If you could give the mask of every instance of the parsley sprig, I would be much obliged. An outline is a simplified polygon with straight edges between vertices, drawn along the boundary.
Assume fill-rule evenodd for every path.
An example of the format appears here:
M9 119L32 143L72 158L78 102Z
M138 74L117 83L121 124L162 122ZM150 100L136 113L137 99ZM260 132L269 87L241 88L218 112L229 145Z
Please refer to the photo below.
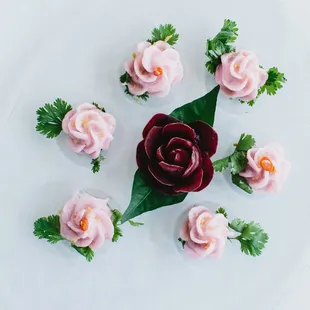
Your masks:
M239 241L241 245L241 251L247 255L255 256L259 256L264 248L269 239L268 234L261 228L260 224L256 223L252 221L248 223L240 219L234 219L229 225L230 228L241 234L236 237L230 239L235 239Z
M213 167L216 172L221 172L229 167L229 164L231 164L230 173L231 171L233 185L234 184L249 194L253 193L252 189L244 177L240 176L239 173L245 170L247 166L248 162L246 155L248 150L255 146L255 139L250 135L243 133L241 135L237 145L234 151L231 155L213 162Z
M99 155L97 158L92 160L91 163L93 165L92 170L93 173L96 173L100 171L101 163L105 158L103 157L105 156Z
M47 138L54 138L58 136L62 130L62 121L65 116L72 108L68 103L58 97L53 104L48 103L41 107L37 111L37 121L36 130L41 134L46 135Z
M268 75L268 78L265 84L259 88L258 93L255 99L251 100L246 103L250 106L253 106L261 95L265 93L270 96L275 95L279 89L283 88L283 84L287 81L284 75L284 73L279 72L278 68L276 67L272 67L267 71ZM245 101L241 100L240 101L241 103L245 103Z
M176 33L176 28L171 24L164 24L166 25L161 25L157 28L154 28L152 32L152 39L147 41L153 44L158 41L164 41L171 45L172 46L177 43L179 36L180 35Z
M39 218L34 224L34 235L38 237L40 239L46 239L48 243L54 244L65 239L60 233L60 226L59 215L49 215L51 216ZM94 253L92 249L88 247L83 247L85 248L78 247L73 244L71 244L72 247L82 255L86 258L86 260L90 262L93 258L94 257Z
M230 43L234 43L238 36L238 30L236 22L228 19L224 19L224 24L219 33L212 39L207 39L206 50L206 56L210 59L205 65L208 71L213 74L216 70L216 68L221 62L221 56L227 53L234 52L235 48Z

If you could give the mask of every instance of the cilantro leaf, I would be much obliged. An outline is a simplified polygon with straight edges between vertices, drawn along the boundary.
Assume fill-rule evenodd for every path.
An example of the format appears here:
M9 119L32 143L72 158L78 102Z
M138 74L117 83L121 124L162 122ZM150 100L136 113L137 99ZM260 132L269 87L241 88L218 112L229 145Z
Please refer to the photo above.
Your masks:
M125 72L120 78L120 82L123 84L127 83L127 84L131 82L131 77L128 72Z
M253 190L245 178L237 174L232 174L232 180L233 184L234 184L249 194L252 194L253 192Z
M236 231L242 233L238 237L234 238L239 241L241 245L241 251L247 255L255 256L259 256L264 248L269 239L268 234L261 228L260 224L256 223L252 221L250 223L246 223L239 219L235 219L229 226Z
M267 95L275 95L279 89L283 88L283 86L282 84L286 82L286 77L285 79L284 73L279 72L278 69L279 68L273 67L268 70L268 78L266 82L262 87L262 91L263 93L266 89Z
M231 173L235 175L241 172L247 168L247 165L248 161L245 152L236 151L230 156L231 166Z
M130 92L128 86L129 85L125 85L125 87L124 92L128 95L132 96L133 97L137 97L135 98L141 99L145 101L147 101L149 99L149 95L148 92L143 93L145 94L135 96L131 93Z
M183 250L186 242L187 241L182 240L184 239L178 238L178 241L182 244Z
M100 154L97 158L92 160L91 163L93 165L92 170L93 173L96 173L100 171L101 161L105 160L103 159L105 158L101 155Z
M227 213L225 209L221 207L216 211L216 214L220 214L224 215L225 218L227 218Z
M130 220L128 221L130 225L134 227L138 227L143 225L145 224L141 222L137 222Z
M137 95L136 97L145 101L147 101L149 99L149 95L146 91L145 93L141 95Z
M103 112L106 112L106 110L98 105L98 104L94 102L91 104L95 106L95 107Z
M177 44L176 43L179 37L179 34L176 33L176 31L175 27L171 24L164 24L166 25L161 25L157 28L154 28L152 32L152 39L147 41L153 44L158 41L164 41L171 45Z
M247 152L250 149L254 147L256 142L252 135L247 135L249 134L242 133L239 140L237 145L236 148L237 151L243 151Z
M228 157L214 161L213 163L213 167L216 172L221 172L226 169L228 168L230 160L230 156L228 156Z
M53 104L48 103L41 107L36 111L37 116L37 120L36 131L43 135L46 135L47 138L54 138L58 136L62 130L62 121L67 113L73 108L63 100L58 98L54 102Z
M85 257L88 262L89 262L93 259L94 255L94 251L89 247L78 247L73 244L71 244L72 248L73 248L79 253Z
M38 237L40 239L46 239L48 243L54 244L62 240L66 240L61 236L60 231L60 227L59 216L57 215L49 215L51 216L39 218L34 224L34 235Z
M237 38L238 34L238 30L236 22L226 19L228 20L224 20L224 24L220 32L212 39L207 39L207 46L206 55L210 60L206 63L206 67L209 72L213 74L216 70L216 68L221 62L220 57L224 54L236 51L235 48L229 43L234 43Z
M234 219L230 224L229 222L229 227L237 232L241 233L244 229L246 226L245 220L244 222L243 220L236 218L238 219Z
M121 220L122 216L122 213L116 209L112 210L112 215L111 219L114 227L114 234L112 238L112 242L117 242L119 238L123 236L122 231L119 227L118 224Z

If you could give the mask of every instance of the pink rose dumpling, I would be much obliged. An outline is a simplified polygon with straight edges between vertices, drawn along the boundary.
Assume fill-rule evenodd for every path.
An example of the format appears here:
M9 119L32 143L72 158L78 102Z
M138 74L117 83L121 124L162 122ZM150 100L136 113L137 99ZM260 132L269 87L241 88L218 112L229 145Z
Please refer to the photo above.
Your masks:
M83 152L91 156L92 159L96 159L100 154L101 150L108 150L110 144L113 139L113 134L115 130L116 124L115 118L110 114L102 111L92 104L84 103L79 106L76 110L69 111L65 116L62 122L63 131L68 135L68 140L69 146L74 152L79 153Z
M114 233L114 227L111 219L112 213L108 205L108 199L98 199L86 193L82 194L78 193L67 202L60 213L60 232L63 237L68 240L78 247L89 247L93 249L101 247L105 240L111 240Z
M245 171L241 172L240 176L244 177L252 188L252 189L257 190L263 190L273 192L279 192L281 189L285 180L286 180L291 167L291 165L285 158L283 149L280 145L274 144L270 144L266 146L261 148L254 148L250 149L247 153L248 165Z
M240 52L234 52L221 55L221 64L217 66L215 77L216 82L220 85L220 89L227 95L232 98L238 98L245 101L250 101L256 98L259 88L265 84L268 78L268 73L264 69L260 68L257 56L253 53L242 49Z
M202 258L209 257L220 258L222 254L228 237L235 235L235 234L228 231L228 221L223 214L217 214L213 212L206 207L201 205L197 205L190 209L187 219L182 226L180 233L180 238L185 241L184 248L185 252L192 258Z
M179 82L183 77L183 67L180 58L179 53L166 42L162 41L158 41L153 44L146 42L142 42L138 44L136 53L134 53L134 58L125 63L125 69L131 78L131 82L127 84L130 93L135 96L144 94L145 92L155 96L163 97L169 94L172 84Z

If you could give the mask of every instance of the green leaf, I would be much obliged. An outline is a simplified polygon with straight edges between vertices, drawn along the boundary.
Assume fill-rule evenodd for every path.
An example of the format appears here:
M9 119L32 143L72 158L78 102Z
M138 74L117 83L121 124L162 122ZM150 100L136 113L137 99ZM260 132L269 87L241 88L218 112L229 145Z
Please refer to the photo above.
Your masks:
M235 219L230 225L231 228L237 231L241 233L236 239L240 242L241 246L241 251L245 253L246 255L257 256L261 254L269 238L267 232L266 234L259 224L252 221L247 224L243 221L239 219ZM232 228L233 227L238 228L236 229Z
M95 107L103 112L106 112L104 108L100 107L97 103L93 102L92 105L96 106Z
M176 31L175 27L171 24L167 24L165 25L161 25L157 28L154 28L152 32L152 39L147 41L153 44L158 41L164 41L171 45L171 46L175 44L176 44L177 40L178 40L179 36L176 32Z
M49 243L53 244L65 239L60 235L60 227L59 216L57 215L49 215L51 216L39 218L34 224L34 235L38 237L40 239L46 239Z
M135 174L133 184L131 199L130 203L123 216L121 220L121 224L137 216L142 214L156 209L165 206L176 204L183 201L187 195L187 193L183 193L178 195L170 196L161 194L146 184L143 174L138 169Z
M234 219L229 225L229 227L237 232L241 233L243 231L247 224L243 220L239 219Z
M209 72L213 74L216 70L216 68L221 62L220 58L223 54L228 53L235 51L235 48L229 43L234 43L237 38L238 34L238 30L236 22L232 21L228 19L229 20L225 20L222 28L220 32L212 39L208 39L207 42L206 54L209 59L210 60L206 63L206 67Z
M125 84L127 84L131 82L131 77L128 72L126 72L120 77L120 82L123 84L127 83Z
M71 243L72 248L73 248L79 253L85 257L88 262L89 262L93 259L94 255L94 251L91 248L87 247L78 247L72 244Z
M267 95L275 95L279 89L283 88L283 83L287 82L286 81L286 77L285 79L284 73L279 72L278 69L279 68L273 67L268 70L268 78L266 82L262 87L263 91L265 91L266 89Z
M223 214L226 219L227 217L227 213L225 209L221 207L216 211L216 214Z
M128 221L131 226L136 227L142 226L145 224L141 222L135 222L131 220Z
M182 240L184 239L178 238L178 241L182 244L183 250L186 242L187 241Z
M214 122L216 108L217 98L219 90L219 86L217 86L208 93L202 97L197 99L178 108L173 111L170 115L188 124L197 120L203 121L207 123L211 126L213 126Z
M228 157L214 161L213 164L214 171L218 172L222 172L224 170L228 168L230 160L230 156L228 156Z
M242 133L238 142L236 149L238 151L243 151L247 152L250 149L254 147L256 142L252 135L247 135L249 134Z
M141 95L137 95L136 97L145 101L147 101L149 99L149 95L146 91L145 93Z
M60 98L57 98L52 105L48 103L41 107L36 111L37 116L37 120L36 131L43 135L46 135L47 138L54 138L58 136L62 130L62 121L67 113L73 108Z
M101 161L105 160L103 159L105 158L101 155L99 155L95 160L94 158L91 162L91 165L93 165L92 170L93 173L96 173L100 171Z
M125 87L124 92L128 95L132 96L133 97L137 97L135 98L141 99L145 101L147 101L149 99L149 95L148 92L143 93L145 94L134 96L136 95L131 94L129 90L128 85L125 85Z
M119 210L115 209L113 210L112 211L112 215L111 219L114 227L114 234L112 238L112 242L117 242L119 238L123 236L123 235L122 231L118 225L122 218L122 214Z
M248 161L245 152L236 151L230 156L231 166L231 173L234 174L238 174L243 171L247 168Z
M234 184L246 192L250 194L254 193L253 192L253 190L245 178L237 174L236 175L232 174L232 180L233 184Z

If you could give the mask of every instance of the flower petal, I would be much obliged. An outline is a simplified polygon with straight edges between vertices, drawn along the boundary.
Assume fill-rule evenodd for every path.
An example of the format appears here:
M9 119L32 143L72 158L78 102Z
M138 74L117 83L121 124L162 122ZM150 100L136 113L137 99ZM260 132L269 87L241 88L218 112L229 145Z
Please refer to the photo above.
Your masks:
M212 179L214 174L214 171L212 163L208 155L207 154L203 154L202 161L203 177L201 185L196 189L193 191L197 192L200 191L206 187L208 186Z
M195 131L189 126L185 124L180 122L181 123L175 123L167 124L163 129L162 134L166 137L170 138L174 137L178 137L188 139L192 141L194 141L196 136Z
M148 171L148 165L149 159L145 151L144 140L143 140L138 144L137 148L136 157L136 161L138 166L141 171Z
M198 143L201 150L208 152L209 156L212 157L215 153L217 148L218 142L218 136L217 134L211 126L206 123L202 121L196 121L190 124L189 124L195 131L199 138L199 143Z
M189 222L187 219L183 224L180 230L180 238L185 241L191 240L189 238L189 228L188 226Z
M182 179L182 184L174 187L175 192L179 193L184 192L190 192L194 191L201 186L203 179L203 171L199 166L197 170L187 178Z
M180 166L167 163L163 161L161 161L160 163L159 161L159 166L165 171L169 174L175 177L181 176L184 172L185 168L184 168Z
M180 122L179 121L179 120L168 115L161 113L157 113L151 118L145 127L142 134L143 138L147 138L146 137L151 128L155 126L164 126L170 123Z
M185 178L192 174L197 168L197 167L201 165L202 158L201 155L200 151L197 146L194 145L192 148L192 153L190 161L188 166L183 175Z
M156 151L156 156L159 161L163 161L165 160L163 151L164 147L162 144Z
M155 151L159 146L161 143L160 144L162 129L162 127L156 126L154 126L149 132L144 141L145 149L147 155L150 159L155 155Z
M168 176L163 171L160 167L155 164L151 162L152 163L149 163L148 169L152 176L160 183L166 186L174 186L175 184L176 183L171 180L170 180Z
M166 147L167 151L170 151L174 149L179 148L184 149L191 150L193 145L194 145L191 141L181 138L177 137L173 137L168 143Z
M189 163L191 155L190 156L190 151L189 151L182 149L176 149L174 150L175 154L172 163L178 165L185 167L187 167Z

